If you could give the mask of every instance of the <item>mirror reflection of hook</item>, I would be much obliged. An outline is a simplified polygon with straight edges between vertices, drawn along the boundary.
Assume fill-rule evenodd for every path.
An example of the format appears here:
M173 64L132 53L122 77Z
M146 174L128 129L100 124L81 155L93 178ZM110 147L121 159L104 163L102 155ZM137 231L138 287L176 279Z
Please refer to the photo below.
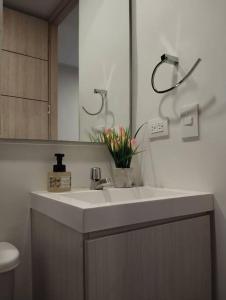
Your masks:
M89 115L94 116L99 115L102 111L104 106L105 100L107 96L107 90L98 89L94 89L94 93L96 94L100 94L101 96L102 101L100 109L95 113L91 113L84 107L81 108Z

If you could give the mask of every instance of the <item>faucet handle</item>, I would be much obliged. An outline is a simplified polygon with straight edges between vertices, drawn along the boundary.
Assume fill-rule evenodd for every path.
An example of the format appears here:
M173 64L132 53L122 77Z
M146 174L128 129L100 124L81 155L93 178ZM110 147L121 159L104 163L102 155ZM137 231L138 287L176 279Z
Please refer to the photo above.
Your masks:
M98 167L95 167L91 168L90 176L91 180L97 181L101 180L101 169Z

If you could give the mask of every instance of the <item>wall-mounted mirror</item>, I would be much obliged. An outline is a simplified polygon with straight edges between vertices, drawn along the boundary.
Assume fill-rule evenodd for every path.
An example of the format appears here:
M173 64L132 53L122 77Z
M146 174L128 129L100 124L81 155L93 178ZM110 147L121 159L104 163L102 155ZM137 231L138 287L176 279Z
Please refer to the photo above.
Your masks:
M89 134L100 131L107 127L112 127L120 125L127 127L131 126L130 71L130 0L7 0L3 0L3 36L1 56L0 111L0 138L13 139L44 140L75 141L89 141Z

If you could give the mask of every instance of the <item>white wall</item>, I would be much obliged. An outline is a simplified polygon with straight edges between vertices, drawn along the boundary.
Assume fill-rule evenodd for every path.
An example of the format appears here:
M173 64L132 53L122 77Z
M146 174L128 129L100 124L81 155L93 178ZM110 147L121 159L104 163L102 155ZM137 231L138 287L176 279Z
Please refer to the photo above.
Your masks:
M225 135L226 127L226 62L225 58L226 48L225 22L226 16L226 2L222 0L213 1L209 0L137 0L133 0L134 16L133 22L134 28L133 35L134 59L134 113L137 125L154 117L161 115L170 119L170 138L150 143L145 136L145 152L141 159L143 182L158 186L209 191L214 193L216 198L215 206L216 220L218 292L218 300L226 300L226 286L225 282L226 274L226 139ZM177 92L162 96L154 93L150 84L151 72L163 53L180 56L182 70L187 71L198 57L202 57L202 62L194 73L191 79L179 88ZM180 124L178 118L180 108L184 103L200 103L200 141L182 142ZM165 73L164 75L159 75L159 85L163 87L170 82L165 79L169 74Z
M65 153L65 157L64 161L67 166L67 170L72 172L72 183L73 187L89 187L90 168L94 166L100 166L103 171L103 176L109 176L109 167L108 163L109 157L108 153L103 146L94 145L86 146L73 146L25 144L8 144L0 143L0 189L1 193L0 200L0 241L8 241L17 246L21 253L21 263L16 272L16 295L15 300L31 300L31 283L30 260L30 247L29 230L30 226L29 219L29 192L39 190L46 190L47 186L47 173L52 170L52 166L55 160L54 153L59 152Z
M69 141L79 141L79 81L78 74L79 72L77 67L67 65L59 64L58 67L58 140Z
M129 126L130 81L129 70L130 72L129 41L129 0L82 0L79 6L79 81L80 119L80 137L83 141L89 139L88 133L90 133L92 127L102 126L107 127L111 127L117 125ZM101 100L100 95L94 95L94 88L108 90L108 100L102 114L94 117L86 114L82 109L83 105L89 112L97 112L101 105Z

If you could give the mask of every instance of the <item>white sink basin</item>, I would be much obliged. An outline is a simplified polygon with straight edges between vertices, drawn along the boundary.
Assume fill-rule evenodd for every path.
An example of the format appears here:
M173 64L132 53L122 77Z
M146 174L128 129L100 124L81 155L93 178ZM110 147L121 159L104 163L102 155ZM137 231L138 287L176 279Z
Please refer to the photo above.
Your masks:
M187 193L185 192L174 190L161 189L148 187L137 187L135 188L128 188L116 189L112 188L110 189L106 189L102 191L91 191L91 190L76 192L62 193L61 195L68 198L80 201L97 206L99 204L116 204L133 202L149 200L148 201L154 199L178 197Z
M74 229L79 232L84 233L98 231L112 228L140 223L172 218L189 215L204 213L213 210L213 195L209 193L195 192L157 188L147 186L145 187L139 187L128 189L106 189L102 191L78 190L74 190L71 192L58 194L45 192L35 192L31 194L31 208L54 219L59 222Z

